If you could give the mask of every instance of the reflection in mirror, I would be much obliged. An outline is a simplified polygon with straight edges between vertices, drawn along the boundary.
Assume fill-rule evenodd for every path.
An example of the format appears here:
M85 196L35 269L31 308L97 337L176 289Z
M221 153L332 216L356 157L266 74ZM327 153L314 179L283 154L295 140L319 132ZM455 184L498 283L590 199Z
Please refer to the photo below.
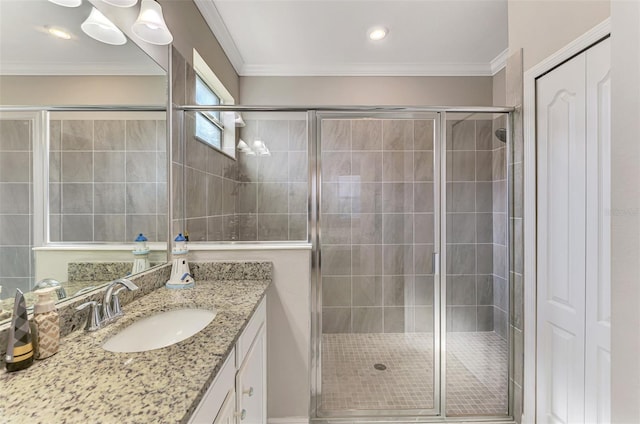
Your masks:
M141 233L147 238L149 252L142 264L152 266L166 262L167 214L166 123L167 80L165 71L129 39L124 45L108 45L87 36L80 28L93 8L88 1L75 8L62 7L46 0L0 0L0 165L0 323L10 315L16 288L24 292L29 306L33 304L33 289L40 285L60 285L56 292L60 301L133 273L135 261L145 255L134 255L136 237ZM83 106L104 105L109 111L81 111ZM55 111L56 106L77 105L76 112ZM143 112L134 106L146 105Z

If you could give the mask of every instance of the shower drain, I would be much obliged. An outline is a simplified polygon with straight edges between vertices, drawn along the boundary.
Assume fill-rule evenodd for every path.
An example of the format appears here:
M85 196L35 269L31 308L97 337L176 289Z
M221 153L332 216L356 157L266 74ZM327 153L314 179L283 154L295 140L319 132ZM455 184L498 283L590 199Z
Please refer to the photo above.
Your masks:
M373 365L376 370L383 371L387 369L386 365L379 363Z

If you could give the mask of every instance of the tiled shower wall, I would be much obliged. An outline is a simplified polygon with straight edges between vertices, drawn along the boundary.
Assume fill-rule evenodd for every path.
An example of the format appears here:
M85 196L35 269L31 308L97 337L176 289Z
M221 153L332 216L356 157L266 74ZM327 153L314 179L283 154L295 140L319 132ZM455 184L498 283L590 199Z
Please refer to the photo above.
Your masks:
M495 331L506 338L506 303L507 299L506 272L507 250L505 246L506 232L506 188L504 148L493 134L493 123L490 116L475 116L471 119L447 121L447 303L448 309L447 330L455 332Z
M324 333L433 332L433 281L432 254L434 250L433 153L434 126L432 120L363 120L323 120L321 131L322 206L320 219L322 240L322 327Z
M151 119L51 119L50 124L49 194L50 241L55 242L111 242L130 243L142 232L151 241L166 241L167 204L166 163L166 121Z
M307 241L308 162L307 151L307 130L306 119L279 119L254 113L252 118L245 116L246 127L236 129L237 135L250 145L258 137L265 143L271 152L270 156L249 156L237 150L235 159L200 141L195 136L195 112L182 113L174 110L173 127L173 167L174 233L182 232L185 228L190 241ZM172 48L173 72L173 97L175 106L195 104L195 70L176 50Z
M433 331L433 280L431 260L433 249L433 125L432 121L390 120L325 120L322 124L322 261L323 329L324 333L347 332L380 332ZM448 121L447 135L447 281L448 331L460 332L495 331L506 339L508 309L506 227L506 146L494 137L492 116L475 119Z
M32 235L33 207L31 201L33 186L32 149L32 126L30 120L18 120L0 119L0 282L3 292L1 297L5 298L13 296L17 287L24 291L29 290L33 277Z
M236 215L239 240L246 241L257 240L262 241L307 240L308 178L307 130L306 120L260 119L246 120L246 126L240 130L240 138L250 145L257 139L262 140L271 152L269 156L251 156L241 152L237 152L239 168Z
M196 139L193 134L194 122L193 115L185 114L186 148L185 156L186 198L186 222L190 241L282 241L307 239L307 225L308 159L306 151L306 121L294 120L246 120L246 127L239 129L239 137L249 143L256 139L262 140L272 152L267 156L250 156L237 150L235 160Z

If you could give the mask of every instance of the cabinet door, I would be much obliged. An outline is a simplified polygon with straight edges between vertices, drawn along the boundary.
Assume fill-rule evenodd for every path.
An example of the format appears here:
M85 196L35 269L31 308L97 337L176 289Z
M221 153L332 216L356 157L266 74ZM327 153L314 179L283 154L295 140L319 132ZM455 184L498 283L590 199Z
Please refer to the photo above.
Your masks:
M235 390L231 389L227 395L219 412L213 424L235 424L235 407L236 401Z
M248 353L236 376L237 408L239 419L239 424L262 424L266 423L266 335L264 323L258 332Z

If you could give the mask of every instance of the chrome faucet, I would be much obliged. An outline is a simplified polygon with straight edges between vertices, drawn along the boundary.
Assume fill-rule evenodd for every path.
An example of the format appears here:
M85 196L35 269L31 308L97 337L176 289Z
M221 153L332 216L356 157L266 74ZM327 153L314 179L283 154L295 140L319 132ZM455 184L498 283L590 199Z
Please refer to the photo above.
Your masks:
M103 310L102 320L106 323L116 319L123 314L120 304L118 296L121 291L125 289L129 291L134 291L139 289L134 283L129 280L124 278L120 278L115 280L109 284L105 292L105 295L102 306ZM115 288L120 285L124 286L114 292Z
M139 289L134 283L127 279L122 278L112 281L107 287L102 305L95 301L89 301L77 307L76 310L80 311L86 308L90 309L89 315L85 329L87 331L95 331L107 325L119 317L123 315L118 296L121 291L126 290L133 291ZM123 286L115 290L118 285Z

